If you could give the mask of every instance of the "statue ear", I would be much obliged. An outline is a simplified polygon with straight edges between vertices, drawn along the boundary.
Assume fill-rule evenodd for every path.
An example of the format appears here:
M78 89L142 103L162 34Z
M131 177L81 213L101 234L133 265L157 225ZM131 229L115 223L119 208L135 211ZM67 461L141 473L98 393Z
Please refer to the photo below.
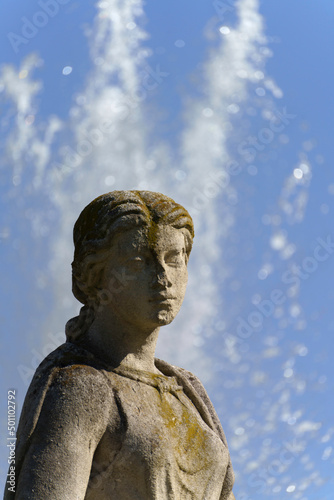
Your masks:
M193 241L190 233L188 229L186 228L184 228L182 229L183 233L185 242L186 260L186 264L188 264L189 259L192 247L192 241Z

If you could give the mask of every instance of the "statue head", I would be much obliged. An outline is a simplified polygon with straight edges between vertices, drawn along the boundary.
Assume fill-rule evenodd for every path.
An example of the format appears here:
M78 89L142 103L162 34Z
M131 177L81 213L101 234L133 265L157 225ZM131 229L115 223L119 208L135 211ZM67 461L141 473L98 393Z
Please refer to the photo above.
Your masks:
M86 306L80 312L79 321L75 318L68 323L66 330L67 336L71 338L76 337L85 331L93 321L98 307L105 298L103 288L103 278L114 242L119 235L133 229L143 229L149 239L154 240L159 228L167 226L182 231L185 243L186 259L188 260L191 251L194 234L193 222L188 212L180 205L176 203L170 198L162 194L148 191L114 191L98 197L89 204L81 213L74 227L74 243L75 247L74 258L72 265L72 290L76 298Z

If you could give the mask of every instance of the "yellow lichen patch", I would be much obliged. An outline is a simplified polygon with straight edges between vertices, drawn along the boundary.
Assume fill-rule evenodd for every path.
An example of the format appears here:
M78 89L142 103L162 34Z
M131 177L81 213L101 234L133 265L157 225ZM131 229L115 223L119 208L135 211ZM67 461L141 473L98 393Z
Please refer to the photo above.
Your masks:
M207 467L207 456L206 451L208 434L203 425L200 425L195 409L190 401L186 403L186 396L183 395L184 402L179 401L177 405L177 412L176 410L175 399L172 405L169 399L174 397L168 393L163 393L161 397L161 413L165 423L166 428L170 434L170 440L173 444L174 456L181 470L187 471L189 473L195 473Z

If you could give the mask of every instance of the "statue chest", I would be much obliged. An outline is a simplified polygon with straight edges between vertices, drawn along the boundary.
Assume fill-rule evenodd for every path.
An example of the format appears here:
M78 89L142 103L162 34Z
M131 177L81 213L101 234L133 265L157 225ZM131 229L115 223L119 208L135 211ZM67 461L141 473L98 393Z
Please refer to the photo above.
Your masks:
M228 452L218 436L202 419L194 405L177 384L173 377L153 376L152 380L137 380L124 377L113 378L113 394L118 410L118 426L109 426L94 455L91 478L85 499L104 500L112 498L122 499L164 500L219 500L229 458Z

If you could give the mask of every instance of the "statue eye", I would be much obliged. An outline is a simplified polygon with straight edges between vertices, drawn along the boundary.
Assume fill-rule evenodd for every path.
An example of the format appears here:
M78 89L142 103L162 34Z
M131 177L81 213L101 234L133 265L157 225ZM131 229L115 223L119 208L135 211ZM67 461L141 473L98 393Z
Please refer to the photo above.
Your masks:
M177 251L172 251L168 253L165 257L165 262L170 265L177 266L184 264L184 253L183 251L175 250Z
M132 265L138 267L140 267L144 265L145 264L145 260L144 258L140 256L136 256L136 257L131 258L127 261Z

